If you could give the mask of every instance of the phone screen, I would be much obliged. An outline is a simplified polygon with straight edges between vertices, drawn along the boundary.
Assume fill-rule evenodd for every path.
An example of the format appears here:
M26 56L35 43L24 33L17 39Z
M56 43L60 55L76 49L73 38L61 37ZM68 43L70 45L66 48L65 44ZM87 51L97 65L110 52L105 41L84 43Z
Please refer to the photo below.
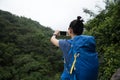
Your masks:
M66 36L67 34L67 32L65 31L60 31L60 35L62 35Z

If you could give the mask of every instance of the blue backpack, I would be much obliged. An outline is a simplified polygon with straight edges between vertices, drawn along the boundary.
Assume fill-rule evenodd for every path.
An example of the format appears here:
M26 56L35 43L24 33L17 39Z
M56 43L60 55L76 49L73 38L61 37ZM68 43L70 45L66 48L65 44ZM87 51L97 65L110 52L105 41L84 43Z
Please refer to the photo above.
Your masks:
M70 76L69 75L69 80L97 80L98 72L98 55L96 51L96 45L95 40L93 36L81 35L80 36L76 36L72 39L71 40L67 40L69 44L70 43L71 44L71 48L69 52L69 53L64 55L66 70L67 70Z

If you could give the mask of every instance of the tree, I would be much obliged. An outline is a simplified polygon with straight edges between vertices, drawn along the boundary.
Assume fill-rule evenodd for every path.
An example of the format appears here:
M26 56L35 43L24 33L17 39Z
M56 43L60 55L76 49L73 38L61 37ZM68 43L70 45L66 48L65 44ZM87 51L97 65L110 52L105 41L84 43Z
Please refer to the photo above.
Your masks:
M118 36L120 33L120 13L119 15L120 11L120 1L113 0L115 1L113 3L109 2L107 3L106 8L106 9L102 11L94 18L90 20L86 23L86 30L85 34L87 34L95 36L97 44L97 50L99 54L100 62L99 76L99 80L109 80L112 75L120 65L119 66L120 57L119 59L120 52L119 47L120 49L120 40L119 42L120 36Z
M36 21L34 21L31 19L30 19L23 17L16 16L8 12L7 12L0 10L0 80L49 80L47 79L52 80L55 78L59 79L58 78L58 75L61 73L62 69L62 65L61 52L55 47L51 44L49 40L53 32L53 31L51 28L43 26Z

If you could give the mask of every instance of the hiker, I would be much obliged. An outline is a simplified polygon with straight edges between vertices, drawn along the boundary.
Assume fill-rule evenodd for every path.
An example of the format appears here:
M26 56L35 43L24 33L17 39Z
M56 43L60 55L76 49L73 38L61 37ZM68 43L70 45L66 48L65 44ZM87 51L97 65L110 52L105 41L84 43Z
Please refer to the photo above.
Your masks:
M96 49L95 40L93 36L82 35L84 27L83 21L79 15L77 18L78 19L73 20L70 24L68 28L68 35L72 38L70 39L57 39L57 36L59 36L60 31L58 31L58 30L54 32L52 38L51 36L51 41L53 44L61 49L63 53L64 63L64 68L63 72L61 76L61 80L97 80L98 72L98 55L96 51Z

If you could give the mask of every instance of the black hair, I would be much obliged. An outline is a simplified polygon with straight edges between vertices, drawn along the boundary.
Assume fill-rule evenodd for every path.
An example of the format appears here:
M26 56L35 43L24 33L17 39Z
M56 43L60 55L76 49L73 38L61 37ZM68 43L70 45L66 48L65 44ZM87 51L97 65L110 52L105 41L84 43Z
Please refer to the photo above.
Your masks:
M72 29L74 34L77 35L81 35L83 31L84 26L83 21L81 18L81 16L78 16L76 20L74 20L70 23L69 28L71 28Z

